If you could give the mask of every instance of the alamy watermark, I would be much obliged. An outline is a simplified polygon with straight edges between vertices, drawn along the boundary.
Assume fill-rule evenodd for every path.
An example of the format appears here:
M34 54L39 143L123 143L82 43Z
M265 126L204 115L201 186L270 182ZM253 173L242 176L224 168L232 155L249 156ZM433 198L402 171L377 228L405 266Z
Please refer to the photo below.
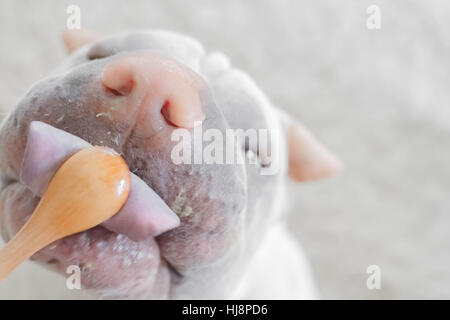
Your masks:
M279 145L280 134L279 130L259 129L227 129L224 131L218 129L210 128L203 130L202 122L196 122L193 130L179 128L173 131L171 135L171 142L178 142L173 148L171 152L171 159L174 164L245 164L256 165L260 167L260 174L265 175L273 175L279 172Z
M80 290L81 288L81 268L77 265L71 265L67 267L66 272L69 275L66 280L66 285L67 289L72 290Z
M77 5L69 5L66 10L66 13L70 16L67 18L66 25L67 29L71 30L76 29L81 29L81 8Z
M377 30L381 29L381 10L379 6L375 5L371 5L367 7L366 12L368 16L366 21L366 25L367 29L372 30Z
M366 281L366 285L367 289L372 290L380 290L381 288L381 268L377 265L371 265L367 267L366 272L369 275Z

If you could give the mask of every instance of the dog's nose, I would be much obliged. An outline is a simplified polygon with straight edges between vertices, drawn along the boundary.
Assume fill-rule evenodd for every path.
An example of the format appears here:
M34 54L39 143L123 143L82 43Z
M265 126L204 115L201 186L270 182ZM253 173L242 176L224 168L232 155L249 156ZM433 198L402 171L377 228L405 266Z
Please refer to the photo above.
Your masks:
M146 125L135 127L147 128L156 131L167 125L172 125L178 127L192 128L195 124L204 120L205 116L203 112L199 92L201 80L185 67L175 61L148 51L142 51L121 56L108 64L105 68L102 75L102 84L110 94L124 99L127 107L123 111L128 113L135 109L139 114L138 121L143 121Z

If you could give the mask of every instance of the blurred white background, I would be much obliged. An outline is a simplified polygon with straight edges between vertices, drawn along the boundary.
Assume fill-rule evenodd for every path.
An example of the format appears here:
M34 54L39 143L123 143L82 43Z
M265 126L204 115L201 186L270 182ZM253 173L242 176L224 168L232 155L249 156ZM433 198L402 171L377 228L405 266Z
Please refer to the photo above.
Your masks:
M71 4L80 5L82 26L107 34L128 29L152 28L173 30L193 36L202 42L208 50L221 50L230 57L234 65L248 72L275 104L287 110L306 125L327 145L342 157L346 166L345 173L334 179L314 184L292 185L292 228L310 256L321 295L325 298L450 298L450 198L448 194L450 187L450 59L450 2L443 0L424 1L414 0L343 0L203 1L30 1L0 0L0 109L11 109L31 84L47 75L65 55L59 36L66 24L66 7ZM373 264L380 266L382 275L382 290L367 290L366 285L366 267ZM381 30L368 30L366 26L366 9L371 3L381 7ZM10 293L0 290L0 297L11 297Z

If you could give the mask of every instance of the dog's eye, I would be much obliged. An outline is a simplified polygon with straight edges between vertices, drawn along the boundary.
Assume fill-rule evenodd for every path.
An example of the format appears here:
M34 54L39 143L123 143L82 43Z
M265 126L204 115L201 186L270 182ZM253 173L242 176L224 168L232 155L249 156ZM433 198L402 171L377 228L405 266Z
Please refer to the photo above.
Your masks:
M261 146L255 145L250 145L247 140L246 141L243 148L245 153L246 161L250 164L256 164L262 168L266 168L270 167L271 164L270 157L262 157L265 153L265 149L263 150L259 150ZM262 153L259 152L261 151Z
M88 51L87 56L88 60L95 60L105 58L115 54L114 50L108 49L103 45L102 44L99 44L95 45Z
M244 148L245 155L246 159L246 162L250 164L255 164L263 168L266 168L270 166L270 162L268 163L263 162L257 150L255 150L246 145Z

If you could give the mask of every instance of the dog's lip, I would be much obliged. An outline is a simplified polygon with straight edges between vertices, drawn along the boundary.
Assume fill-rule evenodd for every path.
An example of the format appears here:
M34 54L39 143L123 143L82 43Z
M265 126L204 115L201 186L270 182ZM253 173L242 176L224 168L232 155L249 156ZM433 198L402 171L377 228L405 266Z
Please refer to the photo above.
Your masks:
M151 288L151 281L156 281L158 269L162 267L166 268L166 263L161 263L162 258L160 255L159 246L154 239L136 242L131 240L125 236L110 231L103 227L99 226L58 240L34 254L31 259L49 269L66 276L73 267L79 268L82 287L86 289L103 290L107 291L111 288L120 288L121 294L125 296L132 294L133 286L148 283L148 287Z

